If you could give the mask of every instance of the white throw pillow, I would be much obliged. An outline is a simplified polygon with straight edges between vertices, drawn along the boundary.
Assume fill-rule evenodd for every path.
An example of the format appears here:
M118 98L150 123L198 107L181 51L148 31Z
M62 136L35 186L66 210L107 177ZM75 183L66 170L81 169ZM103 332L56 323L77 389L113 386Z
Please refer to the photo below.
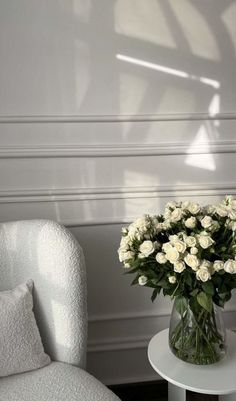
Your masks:
M27 282L18 286L12 290L0 292L0 377L37 369L47 365L50 363L50 358L44 351L40 335L33 312L33 298L32 294L33 284L33 280L28 280Z

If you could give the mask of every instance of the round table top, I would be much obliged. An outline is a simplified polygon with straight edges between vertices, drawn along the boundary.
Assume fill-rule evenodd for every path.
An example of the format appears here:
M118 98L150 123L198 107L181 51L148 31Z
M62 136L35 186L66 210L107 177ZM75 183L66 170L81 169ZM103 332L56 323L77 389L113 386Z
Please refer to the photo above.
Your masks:
M169 382L184 389L200 393L211 394L216 394L220 395L225 394L230 394L236 392L236 333L227 330L226 339L227 348L226 355L222 360L214 364L208 365L196 365L185 362L177 358L170 350L168 342L168 336L169 328L156 334L151 340L148 347L148 357L152 366L157 373Z

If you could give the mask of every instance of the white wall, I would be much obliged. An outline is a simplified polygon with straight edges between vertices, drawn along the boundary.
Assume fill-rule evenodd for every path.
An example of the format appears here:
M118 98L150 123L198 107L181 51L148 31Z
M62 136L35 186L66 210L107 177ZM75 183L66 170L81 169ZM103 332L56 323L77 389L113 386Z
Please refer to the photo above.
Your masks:
M68 226L82 244L87 259L89 296L89 344L88 369L106 383L117 383L150 380L157 377L147 362L146 349L150 337L159 330L168 326L171 303L161 296L151 305L149 289L128 286L131 278L123 275L117 256L121 226L144 213L159 213L168 199L194 199L203 202L214 202L226 193L235 195L236 145L236 83L235 76L236 28L236 0L39 0L1 0L0 5L0 221L39 218L52 218ZM225 315L228 327L235 328L236 297L228 306Z

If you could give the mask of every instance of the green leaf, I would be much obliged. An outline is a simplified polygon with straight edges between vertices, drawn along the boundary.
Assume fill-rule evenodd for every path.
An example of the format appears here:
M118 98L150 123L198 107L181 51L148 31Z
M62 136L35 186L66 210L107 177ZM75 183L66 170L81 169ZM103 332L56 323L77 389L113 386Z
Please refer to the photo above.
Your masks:
M203 291L198 294L197 295L197 300L200 306L201 306L210 313L212 312L212 300L211 296L208 295Z
M134 285L138 284L138 280L139 276L138 274L133 281L132 281L130 285L132 285L130 286Z
M158 286L160 286L164 289L168 288L170 286L168 282L164 279L163 279L159 281L158 282Z
M151 297L151 300L153 303L156 298L158 293L158 289L157 288L155 289L154 290Z
M227 285L232 289L236 288L236 282L235 281L230 283Z
M195 289L191 292L190 293L191 296L195 297L199 291L197 288Z
M190 274L185 274L185 280L186 284L190 287L192 287L192 278Z
M224 302L228 302L231 298L231 293L230 291L225 293L219 294L219 296Z
M185 297L181 296L177 296L175 302L176 309L179 313L182 316L185 311L186 311L188 307L188 303Z
M215 292L214 286L212 282L210 281L206 281L208 282L204 282L202 285L203 290L205 293L210 295L213 296Z
M138 271L139 270L139 266L138 266L134 268L131 268L130 270L130 268L126 271L122 274L132 274Z

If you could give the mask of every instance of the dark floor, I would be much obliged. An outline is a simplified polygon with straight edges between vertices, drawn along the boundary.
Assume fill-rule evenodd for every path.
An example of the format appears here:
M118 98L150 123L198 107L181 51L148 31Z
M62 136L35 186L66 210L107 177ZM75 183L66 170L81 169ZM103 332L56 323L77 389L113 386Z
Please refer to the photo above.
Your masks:
M128 384L122 385L118 385L110 386L110 389L123 401L168 401L168 386L166 381L160 380L161 381L138 383ZM217 396L198 394L190 392L187 392L187 401L219 401Z

